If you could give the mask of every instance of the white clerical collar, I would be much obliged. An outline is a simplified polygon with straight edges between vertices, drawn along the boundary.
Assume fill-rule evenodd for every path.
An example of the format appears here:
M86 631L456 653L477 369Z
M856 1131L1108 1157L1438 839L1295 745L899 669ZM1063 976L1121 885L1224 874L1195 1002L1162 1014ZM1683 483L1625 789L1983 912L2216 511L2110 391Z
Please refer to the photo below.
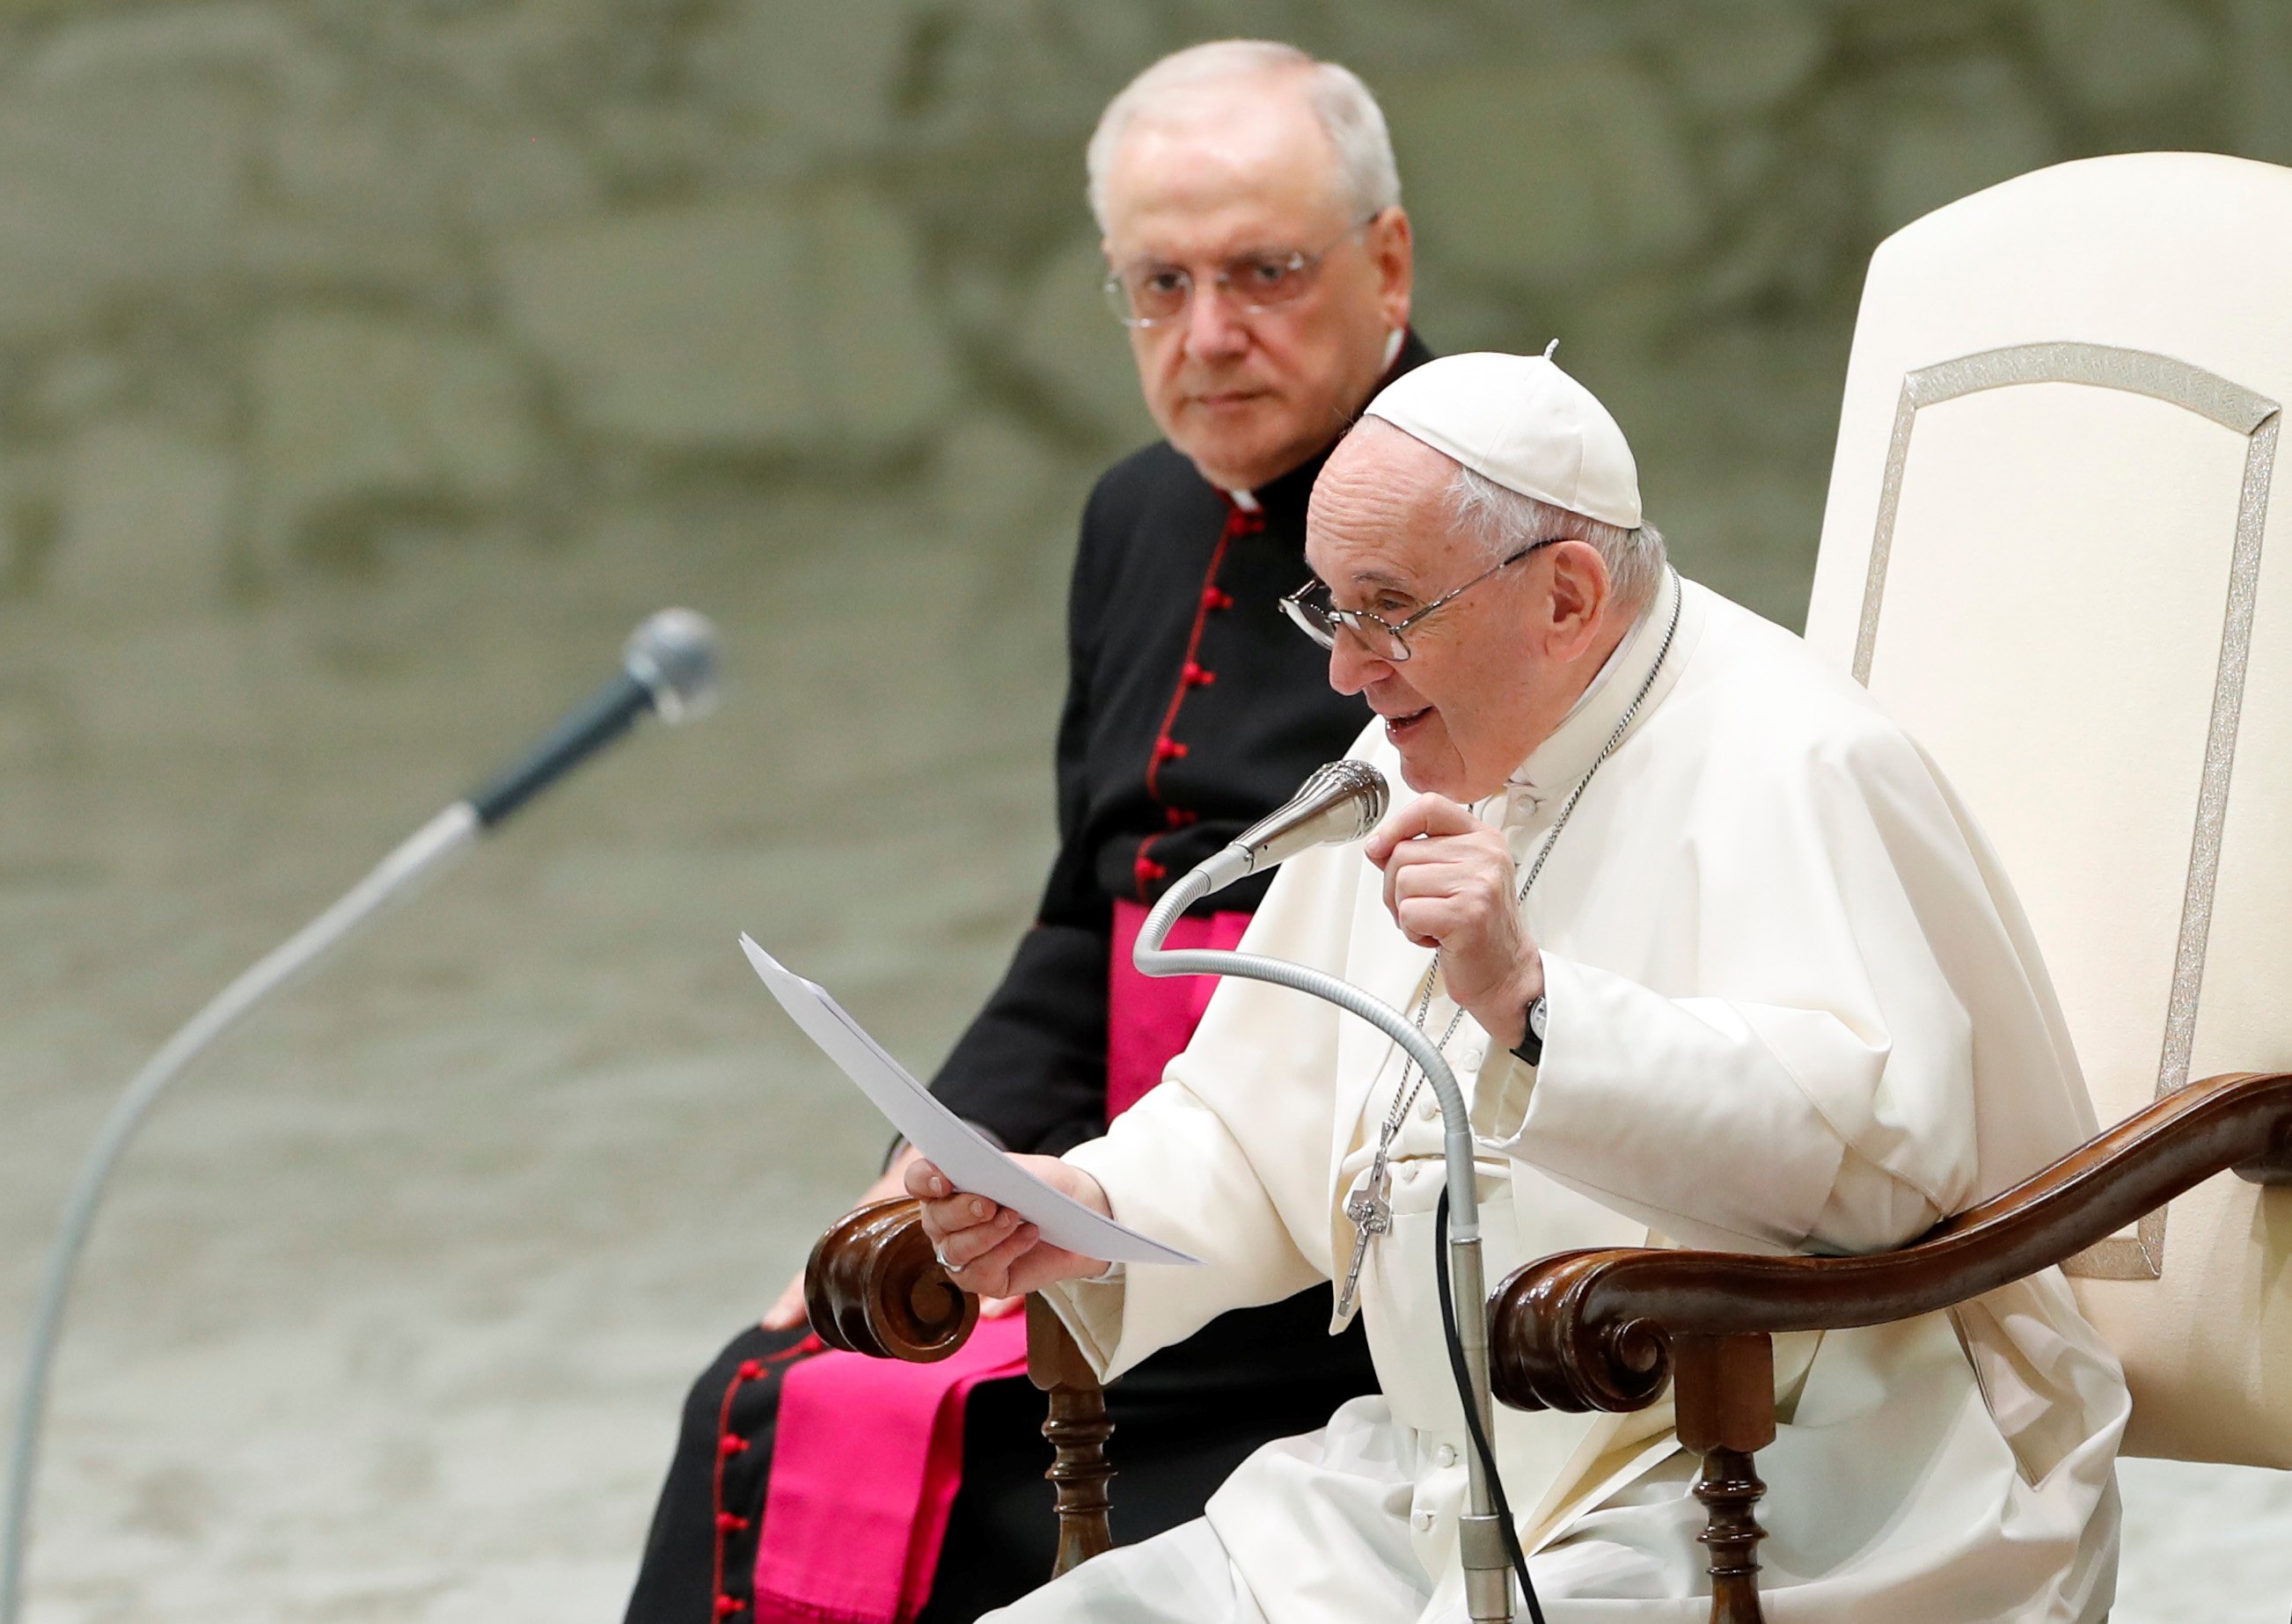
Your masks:
M1247 489L1234 489L1225 492L1235 507L1245 513L1256 513L1261 511L1261 503L1253 491Z
M1587 771L1653 673L1683 589L1676 571L1667 568L1657 593L1552 733L1507 780L1506 804L1523 804L1522 811L1531 811L1570 788Z

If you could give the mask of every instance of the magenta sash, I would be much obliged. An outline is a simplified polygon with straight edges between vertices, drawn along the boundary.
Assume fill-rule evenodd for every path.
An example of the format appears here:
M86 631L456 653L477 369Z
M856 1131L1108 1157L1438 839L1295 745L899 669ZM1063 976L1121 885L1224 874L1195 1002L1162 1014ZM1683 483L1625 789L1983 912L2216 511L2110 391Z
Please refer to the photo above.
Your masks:
M1150 978L1139 972L1132 962L1133 949L1149 911L1139 904L1118 899L1115 902L1109 1007L1108 1111L1110 1122L1159 1083L1167 1062L1186 1047L1218 982L1213 976ZM1231 949L1239 941L1251 917L1247 913L1221 912L1207 917L1181 917L1164 942L1169 949Z
M961 1472L964 1400L978 1383L1024 1375L1026 1364L1025 1315L982 1321L962 1349L946 1361L920 1366L831 1351L800 1361L784 1378L754 1578L754 1624L908 1624L927 1601ZM1187 1044L1216 983L1210 978L1148 979L1132 966L1131 951L1147 910L1134 903L1116 901L1109 1003L1108 1109L1111 1119L1158 1082L1165 1065ZM1239 940L1249 916L1224 913L1178 921L1166 945L1177 948L1229 948Z
M908 1624L927 1598L960 1473L965 1398L980 1381L1024 1374L1026 1355L1025 1315L981 1321L965 1345L945 1361L919 1365L833 1351L801 1362L785 1378L754 1579L754 1618L760 1624Z

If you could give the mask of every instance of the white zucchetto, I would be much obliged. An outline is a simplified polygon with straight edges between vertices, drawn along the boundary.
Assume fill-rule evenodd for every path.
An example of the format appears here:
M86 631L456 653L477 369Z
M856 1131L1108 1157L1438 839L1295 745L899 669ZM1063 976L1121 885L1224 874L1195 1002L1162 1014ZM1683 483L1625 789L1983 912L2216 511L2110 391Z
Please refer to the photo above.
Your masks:
M1622 431L1597 398L1551 360L1549 350L1543 357L1475 351L1435 359L1403 375L1372 399L1364 414L1384 420L1502 487L1592 519L1628 529L1642 524L1642 508L1634 458Z

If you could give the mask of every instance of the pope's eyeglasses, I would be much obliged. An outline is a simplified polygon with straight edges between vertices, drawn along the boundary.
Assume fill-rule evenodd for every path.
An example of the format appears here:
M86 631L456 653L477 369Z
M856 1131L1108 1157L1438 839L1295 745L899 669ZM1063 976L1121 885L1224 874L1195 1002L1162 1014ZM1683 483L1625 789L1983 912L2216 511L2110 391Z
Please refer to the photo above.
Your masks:
M1235 255L1221 262L1211 280L1217 294L1248 313L1260 314L1298 301L1313 286L1324 260L1346 240L1366 230L1384 211L1380 210L1359 221L1319 251L1271 249ZM1182 266L1146 259L1109 275L1102 287L1115 318L1127 327L1150 329L1173 325L1183 317L1195 290L1194 275Z
M1325 649L1334 649L1338 633L1343 630L1368 655L1392 664L1405 663L1411 656L1404 634L1471 588L1544 548L1567 537L1554 537L1528 545L1396 623L1366 610L1340 610L1333 605L1328 586L1313 579L1280 601L1280 608L1306 634Z

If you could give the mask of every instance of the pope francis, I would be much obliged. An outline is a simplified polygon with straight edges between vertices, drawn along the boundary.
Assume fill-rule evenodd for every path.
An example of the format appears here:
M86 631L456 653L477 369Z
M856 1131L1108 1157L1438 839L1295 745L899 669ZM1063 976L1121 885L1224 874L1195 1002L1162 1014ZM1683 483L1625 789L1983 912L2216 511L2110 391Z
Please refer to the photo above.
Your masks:
M1317 576L1286 608L1329 652L1330 682L1377 713L1354 752L1416 790L1362 845L1320 847L1286 866L1241 945L1343 976L1411 1014L1467 1081L1490 1279L1550 1251L1665 1241L1748 1251L1852 1251L1892 1247L2018 1181L2087 1138L2094 1125L2054 997L2010 886L1935 765L1861 691L1788 634L1675 574L1642 512L1633 454L1605 408L1548 359L1474 353L1432 361L1386 387L1330 459L1311 496L1306 553ZM1336 1320L1363 1315L1383 1394L1344 1404L1320 1433L1266 1446L1236 1470L1196 1523L1090 1561L997 1618L1016 1620L1451 1620L1464 1617L1457 1540L1466 1444L1435 1305L1433 1213L1445 1173L1434 1099L1395 1045L1328 1005L1255 982L1229 981L1161 1085L1102 1138L1030 1168L1083 1201L1204 1259L1204 1267L1110 1269L1040 1242L1030 1225L920 1163L908 1175L933 1242L967 1289L1045 1292L1107 1378L1223 1313L1332 1281ZM1779 1439L1763 1452L1763 1598L1774 1621L2102 1620L2110 1604L2118 1530L2112 1460L2129 1404L2119 1369L2051 1272L1945 1316L1777 1342ZM1693 1470L1661 1409L1623 1418L1497 1411L1496 1453L1549 1620L1700 1620L1707 1604ZM1347 1205L1392 1215L1358 1231Z

